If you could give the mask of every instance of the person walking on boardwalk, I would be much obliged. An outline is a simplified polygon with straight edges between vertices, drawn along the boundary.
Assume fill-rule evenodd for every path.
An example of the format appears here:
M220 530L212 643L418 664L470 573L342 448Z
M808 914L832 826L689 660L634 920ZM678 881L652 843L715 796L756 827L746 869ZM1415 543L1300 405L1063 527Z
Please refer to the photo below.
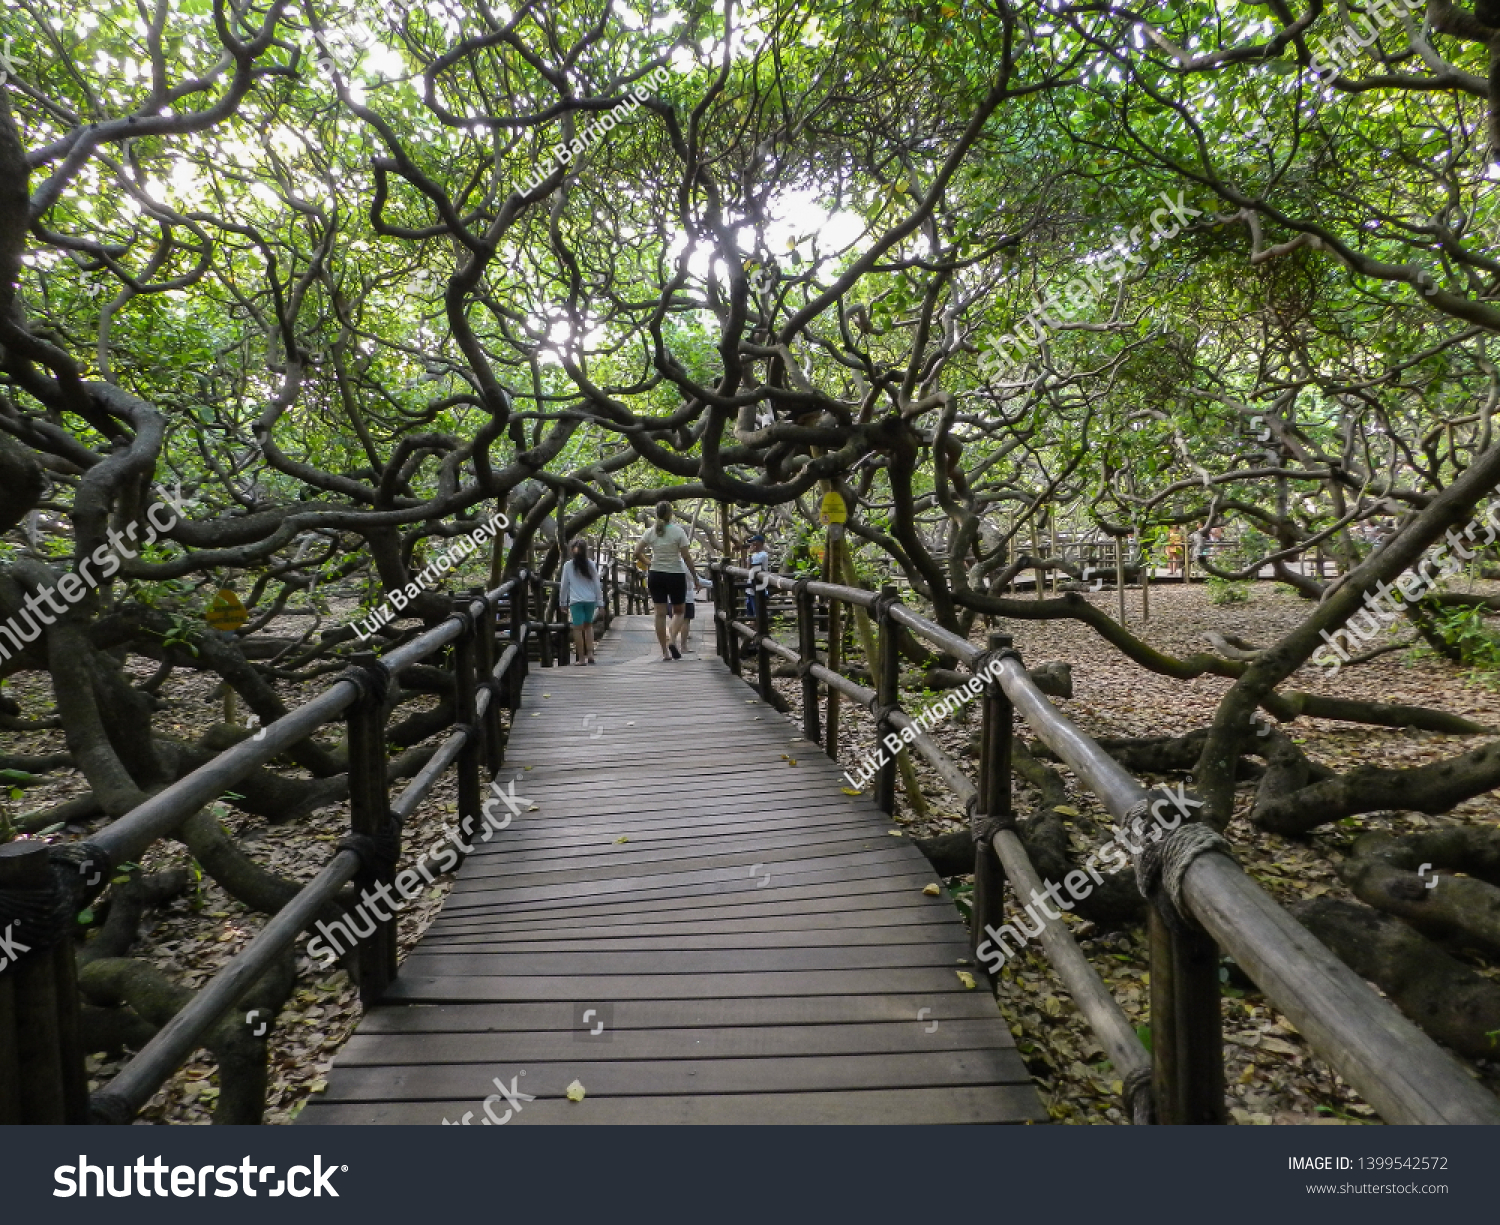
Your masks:
M656 522L639 541L635 555L638 566L650 556L647 585L654 607L656 633L664 661L682 658L676 642L684 619L683 610L687 581L698 582L690 554L688 534L681 526L672 522L673 509L670 502L662 501L655 506ZM667 616L668 604L677 609L669 630Z
M748 615L753 618L756 612L757 591L765 591L764 580L757 580L755 576L759 574L770 574L770 557L762 534L754 534L749 539L748 568L752 574L746 600L746 610Z
M569 610L576 658L575 666L596 664L593 622L597 609L603 598L599 574L588 555L588 546L584 540L576 540L571 547L571 558L563 563L559 587L559 605Z
M680 610L682 615L681 628L676 643L684 655L689 651L689 639L695 615L695 606L697 594L697 581L689 581L685 587L684 600Z

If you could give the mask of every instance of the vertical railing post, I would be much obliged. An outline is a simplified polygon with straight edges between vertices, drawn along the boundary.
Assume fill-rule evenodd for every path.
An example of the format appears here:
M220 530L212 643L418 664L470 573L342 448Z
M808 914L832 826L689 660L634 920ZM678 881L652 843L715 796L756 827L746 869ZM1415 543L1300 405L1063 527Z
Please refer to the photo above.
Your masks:
M610 570L610 584L611 588L613 613L616 617L621 614L620 571L620 563L618 558L612 555Z
M503 755L503 728L500 715L501 708L500 687L494 674L497 658L495 605L480 592L475 598L483 600L483 609L476 639L477 668L481 684L489 687L490 697L482 723L483 731L484 758L487 774L492 777L501 767Z
M1225 1124L1227 1117L1219 978L1219 950L1211 937L1194 926L1170 924L1155 903L1148 908L1148 944L1150 956L1150 1024L1152 1040L1152 1090L1158 1124Z
M465 628L451 648L455 683L455 720L458 725L468 730L468 736L457 757L457 798L460 836L467 843L481 828L482 787L480 777L481 739L477 716L477 655L474 628L468 616L471 599L462 598L454 600L454 612Z
M534 631L538 636L539 658L540 666L544 668L553 667L552 636L547 624L546 614L547 588L545 582L538 574L532 577L533 607L533 623Z
M764 643L770 633L769 597L771 589L768 584L757 593L755 614L757 631L760 636L757 649L758 688L762 699L768 703L773 702L774 692L772 683L771 668L772 653Z
M842 642L842 620L839 600L829 598L827 615L828 633L826 653L827 666L831 672L838 672L841 664ZM838 756L839 692L833 685L827 686L824 747L827 757L836 761ZM827 546L831 553L838 545L838 540L830 540Z
M79 1030L79 1007L71 932L41 934L29 930L22 918L0 929L17 959L0 973L0 1123L57 1124L88 1123L88 1097ZM30 891L45 899L56 883L48 845L36 840L0 845L0 890Z
M510 592L510 640L518 649L506 679L506 689L509 707L513 715L521 709L523 687L529 668L529 649L527 628L526 605L529 575L523 568L517 575Z
M1004 872L992 840L997 826L1007 826L1013 821L1011 788L1013 721L1013 706L997 680L991 679L984 684L980 743L979 784L972 827L975 834L975 862L971 933L971 945L976 948L986 939L986 926L1001 927L1004 922ZM988 636L989 660L998 658L993 653L1012 649L1012 637L994 632Z
M727 572L727 559L725 559L724 582L727 661L731 672L737 677L742 676L741 639L735 629L738 616L739 588L737 578Z
M819 680L809 669L817 660L816 614L814 597L807 589L805 581L800 581L794 590L798 625L798 647L801 663L803 734L810 742L817 743L821 740L820 715L818 701Z
M399 856L399 829L389 807L386 773L385 700L390 674L373 652L356 652L353 657L353 666L363 674L360 699L350 708L347 717L348 770L352 834L375 852L362 854L362 869L356 880L366 898L394 880L394 866ZM368 1005L381 997L397 974L396 922L393 905L386 920L379 919L380 905L367 906L367 920L374 925L371 935L360 943L358 955L359 988L362 1001Z
M724 620L723 615L725 607L723 597L725 579L722 560L713 560L709 565L711 596L714 610L713 617L715 636L716 653L721 660L727 662L727 655Z
M899 602L896 586L883 585L876 606L879 634L876 676L877 704L884 713L899 707L899 655L896 623L890 612L891 606ZM877 773L874 798L878 807L888 814L896 812L897 753L883 754L882 763ZM882 740L897 729L883 716L877 723L877 738Z

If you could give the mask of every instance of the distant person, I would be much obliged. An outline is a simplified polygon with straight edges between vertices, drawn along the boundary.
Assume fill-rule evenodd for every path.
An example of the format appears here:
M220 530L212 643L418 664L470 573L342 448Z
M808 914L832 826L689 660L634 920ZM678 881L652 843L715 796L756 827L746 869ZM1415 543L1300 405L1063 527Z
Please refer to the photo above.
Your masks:
M694 579L686 583L684 598L681 608L681 628L677 642L682 653L686 654L689 649L689 639L693 622L695 618L695 607L698 582Z
M571 558L563 564L559 588L559 604L569 610L575 653L575 666L596 664L593 623L599 604L603 602L602 587L597 569L588 557L588 547L585 541L577 540L571 547Z
M682 654L675 643L685 619L683 613L687 581L698 582L689 551L690 541L687 532L679 525L672 522L673 510L671 502L663 501L656 504L656 524L645 533L637 545L635 555L637 566L650 559L647 575L647 587L654 606L655 628L664 661L680 659ZM678 609L668 629L668 606Z
M770 557L766 548L764 535L756 534L751 536L748 543L750 550L748 560L748 568L752 573L746 604L747 614L753 617L756 613L756 595L757 591L755 574L769 574L770 566Z

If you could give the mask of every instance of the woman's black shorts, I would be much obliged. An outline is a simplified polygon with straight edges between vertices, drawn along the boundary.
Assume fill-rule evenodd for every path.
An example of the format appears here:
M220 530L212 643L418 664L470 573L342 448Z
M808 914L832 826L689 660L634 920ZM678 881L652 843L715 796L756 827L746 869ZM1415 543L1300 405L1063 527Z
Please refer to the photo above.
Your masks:
M683 572L672 573L649 570L647 576L647 586L653 603L658 605L667 604L681 605L685 600L687 574Z

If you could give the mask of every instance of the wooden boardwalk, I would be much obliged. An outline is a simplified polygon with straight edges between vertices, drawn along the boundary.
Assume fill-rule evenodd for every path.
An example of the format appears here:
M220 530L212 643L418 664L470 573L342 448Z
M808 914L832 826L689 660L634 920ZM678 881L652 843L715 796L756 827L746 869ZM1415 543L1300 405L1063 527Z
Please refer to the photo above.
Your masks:
M715 659L707 616L694 627L703 656L661 664L648 617L620 617L600 650L600 667L533 668L501 776L534 805L466 860L442 913L406 960L386 1001L369 1011L337 1060L327 1088L299 1117L305 1123L431 1123L485 1120L484 1098L498 1120L511 1110L493 1080L526 1094L510 1123L985 1123L1043 1121L1044 1109L967 948L966 933L949 895L924 896L933 869L866 796L850 797L834 764ZM587 1092L581 1104L565 1097L574 1080ZM958 970L976 974L977 988L964 988Z

